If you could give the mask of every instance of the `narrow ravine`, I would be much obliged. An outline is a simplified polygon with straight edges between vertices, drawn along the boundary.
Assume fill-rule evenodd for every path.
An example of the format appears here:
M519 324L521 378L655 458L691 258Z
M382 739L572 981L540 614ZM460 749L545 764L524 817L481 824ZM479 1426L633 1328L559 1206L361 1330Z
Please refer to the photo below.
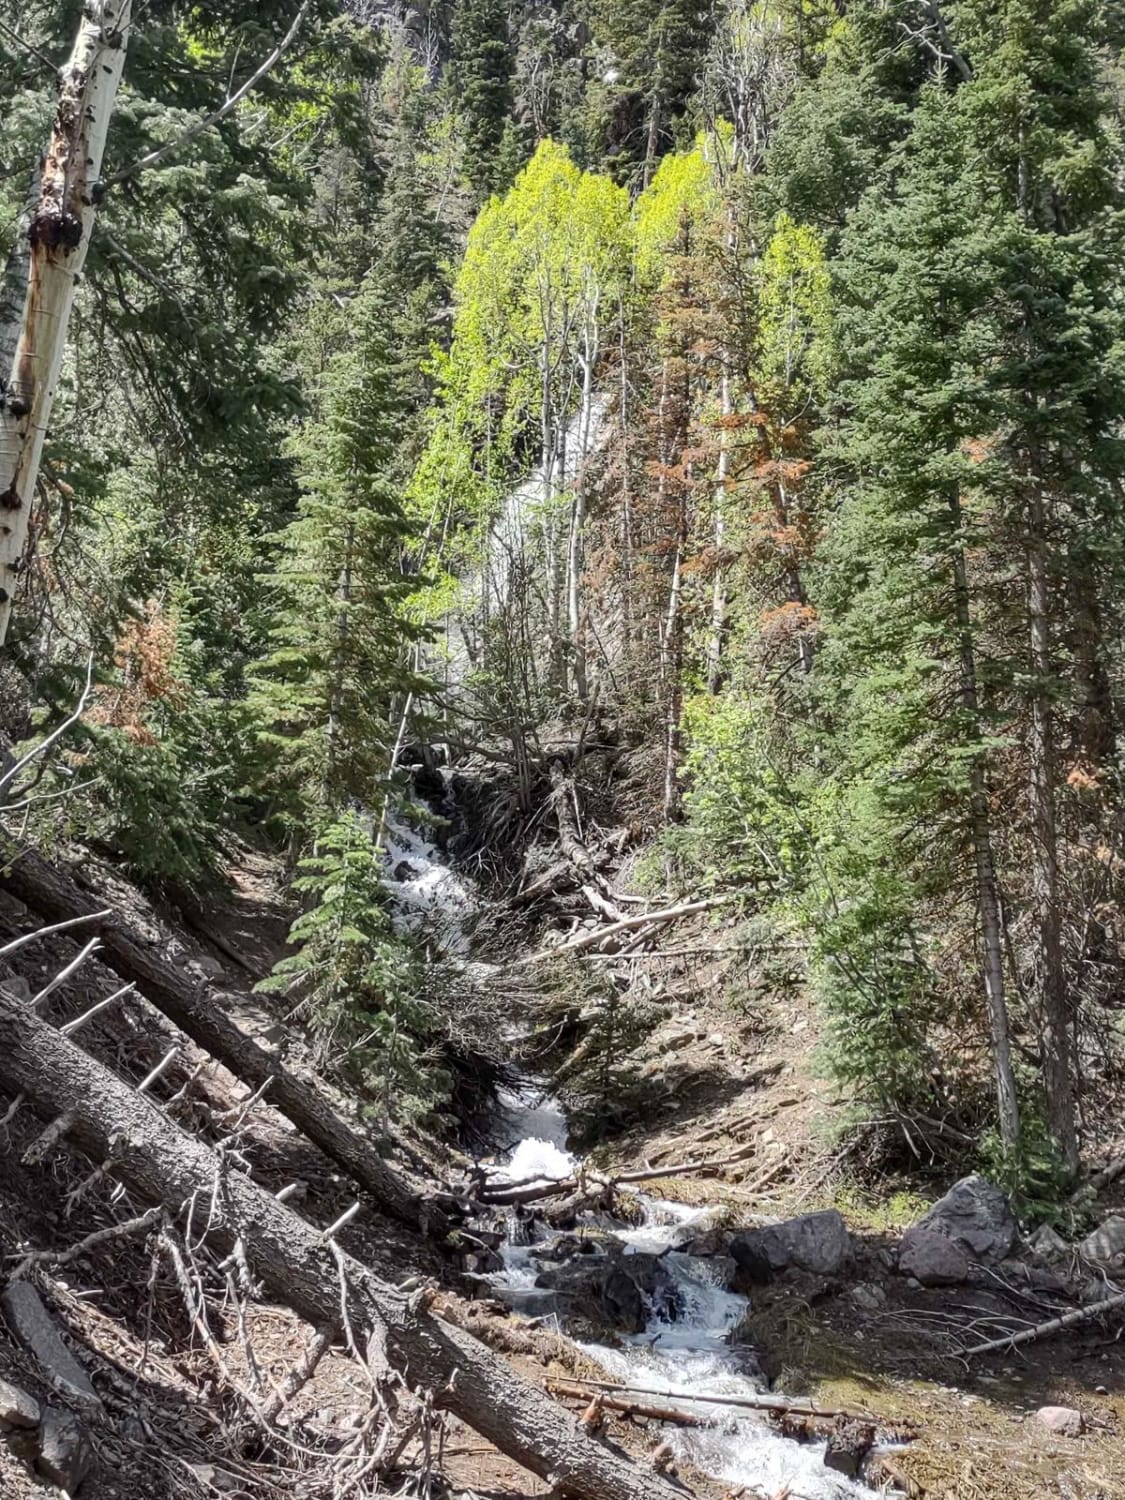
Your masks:
M610 1343L576 1340L577 1345L614 1378L676 1397L675 1405L714 1424L698 1428L668 1427L666 1437L679 1459L730 1485L764 1486L767 1493L788 1493L796 1500L845 1500L876 1493L824 1466L824 1442L800 1443L777 1433L763 1416L691 1400L692 1396L754 1396L766 1389L750 1345L732 1339L751 1311L750 1299L721 1285L723 1259L687 1253L692 1242L718 1224L723 1214L719 1204L691 1208L635 1191L636 1222L630 1224L603 1211L582 1213L572 1233L563 1235L533 1215L507 1209L499 1265L478 1280L522 1317L554 1319L561 1333L569 1332L558 1291L545 1283L565 1278L568 1259L588 1270L595 1260L641 1258L656 1282L644 1292L643 1325ZM388 892L397 926L424 935L451 960L474 959L472 931L484 903L472 879L456 869L443 849L400 816L390 819L385 840ZM520 1073L512 1086L500 1089L486 1132L496 1152L484 1169L493 1181L548 1184L571 1177L580 1163L570 1151L568 1124L560 1102L544 1096L536 1080ZM448 773L441 815L456 818Z

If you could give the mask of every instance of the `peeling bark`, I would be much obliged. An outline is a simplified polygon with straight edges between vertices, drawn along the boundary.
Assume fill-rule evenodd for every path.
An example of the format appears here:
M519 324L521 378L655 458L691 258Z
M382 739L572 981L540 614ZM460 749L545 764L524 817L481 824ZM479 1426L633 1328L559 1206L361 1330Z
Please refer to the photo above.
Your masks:
M426 1232L436 1232L446 1227L442 1208L379 1155L373 1143L339 1116L315 1084L297 1078L276 1055L257 1044L176 969L152 952L119 914L111 913L89 923L103 945L98 957L123 978L134 982L142 995L195 1042L254 1090L269 1082L268 1102L360 1184L389 1215ZM86 914L95 917L101 904L92 901L71 881L30 850L19 855L0 849L8 864L0 864L0 886L50 921Z
M102 0L84 11L70 58L60 72L58 105L41 174L38 198L29 219L26 289L12 364L0 408L0 645L6 637L17 581L25 566L31 513L46 434L65 350L68 324L96 215L96 193L110 120L124 62L132 0ZM23 279L20 265L11 286Z

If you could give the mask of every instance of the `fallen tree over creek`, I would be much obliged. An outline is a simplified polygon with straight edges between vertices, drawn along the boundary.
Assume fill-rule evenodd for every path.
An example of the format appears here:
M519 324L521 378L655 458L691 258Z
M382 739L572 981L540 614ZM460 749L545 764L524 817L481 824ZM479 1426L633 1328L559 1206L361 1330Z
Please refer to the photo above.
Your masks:
M435 1407L450 1411L518 1463L550 1484L555 1494L585 1500L675 1500L680 1492L656 1473L645 1473L620 1453L589 1434L568 1412L460 1327L435 1315L429 1287L408 1295L387 1285L322 1233L260 1187L226 1157L175 1125L152 1103L0 989L0 1087L13 1096L22 1093L44 1117L54 1120L52 1140L79 1147L136 1195L177 1217L187 1204L208 1204L206 1239L225 1253L240 1242L253 1276L314 1328L339 1327L343 1320L373 1371L397 1369L413 1390L431 1393Z

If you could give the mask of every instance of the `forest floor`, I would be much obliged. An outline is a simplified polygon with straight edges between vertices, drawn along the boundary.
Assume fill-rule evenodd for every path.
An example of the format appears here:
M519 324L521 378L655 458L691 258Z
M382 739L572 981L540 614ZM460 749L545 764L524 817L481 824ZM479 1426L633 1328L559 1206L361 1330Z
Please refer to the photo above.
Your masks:
M637 959L637 982L668 1014L626 1061L637 1079L633 1117L591 1154L603 1166L673 1165L702 1157L727 1163L716 1171L656 1180L645 1191L678 1201L724 1205L730 1225L833 1206L844 1212L858 1249L847 1275L826 1279L791 1272L753 1297L748 1335L778 1390L873 1412L885 1426L918 1423L922 1436L893 1460L910 1495L961 1500L1125 1500L1125 1347L1120 1324L1094 1323L970 1365L957 1356L958 1340L974 1320L1014 1311L1034 1322L1050 1315L1034 1289L1020 1286L1012 1266L964 1287L927 1290L894 1273L893 1244L946 1184L922 1171L873 1183L840 1142L840 1109L817 1068L817 1023L799 984L764 986L720 919L677 926L670 960ZM176 1295L139 1240L114 1244L62 1267L35 1273L44 1297L103 1399L109 1420L92 1426L98 1467L81 1489L83 1500L311 1496L309 1443L323 1456L343 1448L369 1400L345 1351L330 1352L290 1410L293 1450L285 1465L261 1461L253 1426L218 1378ZM91 880L176 954L241 1020L300 1066L303 1048L274 1001L251 995L252 982L281 950L288 917L270 863L249 855L232 873L232 885L185 910L156 912L128 885L98 870ZM473 1302L428 1242L365 1206L339 1237L343 1246L392 1282L413 1274L445 1285L468 1325L532 1379L593 1372L586 1357L557 1332L530 1329L486 1300ZM105 1188L94 1183L67 1203L90 1169L65 1151L28 1166L21 1158L43 1127L24 1110L4 1124L0 1155L0 1247L10 1263L29 1247L66 1247L108 1221ZM332 1223L354 1200L350 1184L263 1102L248 1115L238 1145L256 1180L269 1189L300 1183L299 1210L316 1223ZM441 1466L454 1490L486 1497L540 1496L548 1490L455 1421L445 1424ZM142 1077L176 1039L164 1019L133 1000L91 1024L84 1044L128 1076ZM246 1332L266 1378L281 1379L297 1359L309 1331L285 1308L258 1304ZM219 1066L197 1073L180 1122L190 1125L240 1108L247 1091ZM58 1494L31 1474L16 1441L0 1443L0 1495L16 1500ZM47 1398L37 1369L0 1324L0 1376ZM232 1308L215 1309L219 1342L235 1379L251 1380ZM1086 1421L1082 1438L1056 1437L1033 1418L1045 1404L1077 1407ZM101 991L77 980L58 992L51 1018L59 1024L86 1010ZM61 938L44 944L22 971L30 985L55 971L72 947ZM168 1099L206 1060L185 1042L159 1094ZM640 1457L660 1434L622 1418L610 1425L611 1436ZM26 927L27 913L0 902L0 938ZM697 1494L718 1500L723 1487L691 1480Z

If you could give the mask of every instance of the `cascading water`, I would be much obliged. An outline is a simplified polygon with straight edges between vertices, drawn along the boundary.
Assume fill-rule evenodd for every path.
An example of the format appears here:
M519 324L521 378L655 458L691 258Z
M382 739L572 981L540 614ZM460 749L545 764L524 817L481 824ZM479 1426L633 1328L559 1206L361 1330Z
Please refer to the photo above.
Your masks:
M767 1494L788 1493L795 1500L853 1500L876 1492L823 1466L824 1444L800 1444L780 1435L760 1416L691 1399L703 1396L751 1397L763 1392L748 1350L730 1342L730 1335L746 1317L750 1299L722 1287L714 1259L690 1255L678 1248L714 1224L716 1208L689 1208L637 1192L641 1223L631 1227L601 1215L591 1221L603 1241L607 1231L630 1254L657 1255L676 1288L672 1316L666 1299L653 1309L643 1332L621 1336L619 1347L583 1342L578 1345L617 1380L673 1397L678 1408L717 1424L696 1428L670 1428L666 1436L680 1459L724 1482ZM524 1126L504 1165L492 1170L492 1180L553 1183L573 1174L578 1163L566 1150L566 1121L560 1107L549 1098L524 1106L521 1120L518 1096L509 1095L504 1106L504 1136L511 1141L517 1126ZM541 1316L554 1308L554 1294L538 1287L541 1270L534 1231L502 1248L503 1267L488 1278L496 1292L527 1316ZM539 1248L557 1236L549 1228L538 1235Z
M798 1443L778 1435L762 1417L691 1400L692 1396L753 1396L762 1391L749 1349L730 1342L730 1335L747 1315L749 1299L721 1286L715 1260L688 1254L681 1248L713 1224L715 1209L687 1207L636 1193L641 1222L631 1226L603 1214L583 1216L588 1230L597 1229L603 1247L608 1239L623 1256L659 1257L674 1294L652 1299L643 1331L622 1336L618 1347L589 1343L579 1345L616 1379L676 1397L676 1406L719 1425L669 1429L668 1440L682 1460L726 1483L764 1489L764 1494L789 1493L793 1500L852 1500L875 1492L824 1467L823 1445ZM471 962L473 925L482 908L474 884L452 868L443 850L400 817L390 818L384 840L388 892L396 927L429 937L449 957ZM564 1112L555 1100L539 1097L534 1080L527 1079L512 1089L501 1089L489 1132L504 1162L488 1170L492 1180L546 1185L570 1177L579 1165L567 1149L568 1131ZM555 1234L518 1211L510 1213L507 1241L500 1250L503 1267L484 1276L494 1292L525 1316L542 1316L557 1311L556 1293L540 1284L543 1266L538 1254Z

